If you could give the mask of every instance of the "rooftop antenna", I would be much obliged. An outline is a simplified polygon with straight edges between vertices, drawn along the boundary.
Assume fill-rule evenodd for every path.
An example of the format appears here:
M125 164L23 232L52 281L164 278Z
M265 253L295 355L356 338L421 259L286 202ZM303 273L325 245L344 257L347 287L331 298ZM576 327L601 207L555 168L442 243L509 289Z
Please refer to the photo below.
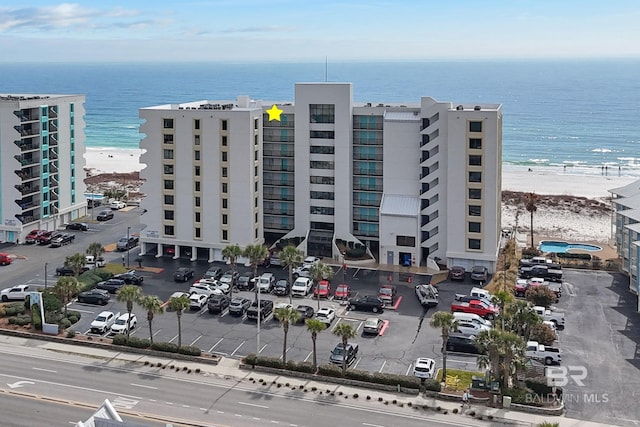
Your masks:
M326 55L325 60L325 82L328 82L328 58Z

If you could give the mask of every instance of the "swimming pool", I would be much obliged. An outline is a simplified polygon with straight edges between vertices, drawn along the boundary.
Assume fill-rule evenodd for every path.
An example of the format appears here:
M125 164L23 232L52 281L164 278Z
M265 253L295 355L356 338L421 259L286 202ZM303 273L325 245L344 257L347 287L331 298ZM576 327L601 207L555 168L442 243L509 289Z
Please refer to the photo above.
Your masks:
M574 244L565 242L555 241L541 241L538 248L543 252L550 253L566 253L571 251L575 249L594 252L597 251L601 251L602 247L596 245L586 244Z

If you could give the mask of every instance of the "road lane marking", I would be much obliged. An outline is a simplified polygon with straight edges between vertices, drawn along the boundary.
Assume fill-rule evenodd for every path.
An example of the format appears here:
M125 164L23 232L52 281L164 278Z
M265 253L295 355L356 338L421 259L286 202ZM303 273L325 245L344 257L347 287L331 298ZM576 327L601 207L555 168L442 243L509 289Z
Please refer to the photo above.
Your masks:
M220 338L209 350L208 353L211 353L217 345L218 346L224 339L225 338Z
M384 360L382 365L378 372L381 373L382 373L383 370L387 362L388 361Z
M256 403L242 402L238 402L238 405L241 405L252 406L256 408L269 409L269 407L264 405L259 405Z
M399 296L395 304L391 307L390 308L394 310L397 310L398 307L403 298L403 296Z
M362 425L372 427L385 427L383 426L375 424L372 424L363 422Z
M112 404L114 408L128 409L133 409L139 402L139 400L137 400L121 397L123 396L117 396L112 402Z
M310 352L309 353L304 360L304 362L307 362L310 357L311 357L313 353L312 351Z
M361 321L358 325L356 329L356 332L359 332L360 328L362 327L364 322Z
M389 324L389 320L384 320L383 323L383 325L380 331L379 336L383 336Z
M265 344L258 352L258 353L262 353L262 352L268 345L269 344Z
M28 384L34 385L35 383L30 381L26 381L22 380L24 381L18 381L14 383L7 383L8 386L12 389L21 387Z
M178 338L178 335L174 336L170 341L167 342L171 343Z
M244 341L239 345L238 345L234 351L229 355L231 356L232 358L235 354L242 346L246 341Z
M144 385L132 383L129 384L132 386L144 388L156 390L158 389L157 387Z
M192 346L196 344L203 336L204 335L201 335L193 341L190 345Z
M44 372L57 373L57 371L48 369L40 368L36 367L32 367L33 370L42 371Z

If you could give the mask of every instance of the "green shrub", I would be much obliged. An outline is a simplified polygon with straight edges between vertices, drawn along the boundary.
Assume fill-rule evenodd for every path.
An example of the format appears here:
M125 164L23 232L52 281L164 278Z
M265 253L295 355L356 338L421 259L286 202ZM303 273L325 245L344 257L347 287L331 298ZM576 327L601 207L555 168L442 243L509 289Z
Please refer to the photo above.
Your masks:
M362 381L371 382L373 378L370 372L362 370L347 370L345 373L344 377L347 378L355 380Z
M68 318L63 318L59 321L59 325L61 329L66 329L70 327L72 325Z
M55 312L59 312L62 308L62 303L59 297L55 295L52 291L48 291L42 293L43 306L45 313Z
M308 362L303 362L287 361L286 369L299 372L311 373L315 373L314 368L312 363Z
M251 367L255 367L257 361L257 357L256 354L252 353L251 353L244 357L243 362L243 363L253 366Z
M526 404L536 406L536 402L527 402L527 398L528 392L526 389L520 388L512 388L508 389L504 389L501 393L505 396L510 396L512 400L512 403L521 404Z
M269 357L258 356L256 361L256 365L269 367L282 369L284 367L282 362L279 358Z
M93 270L94 274L99 277L102 280L100 281L107 280L113 276L111 272L104 268L100 268Z
M593 257L589 254L581 253L559 253L557 254L558 258L569 259L586 260L590 261Z
M392 385L399 385L403 387L420 389L420 381L417 377L402 375L383 373L378 373L376 372L372 374L372 382L383 384Z
M342 368L333 364L325 364L323 365L318 366L318 372L319 374L328 376L333 377L342 377Z
M425 390L439 392L441 391L441 384L439 381L432 379L428 379L423 383L422 382L421 387Z
M72 325L78 322L79 319L77 317L73 316L67 316L67 319Z
M553 388L547 385L546 382L542 382L533 380L526 380L525 382L526 386L530 389L536 394L540 396L547 396L553 394Z
M59 324L59 323L63 316L61 313L57 312L46 312L45 310L45 322L49 324Z
M533 248L527 247L529 248L525 248L522 250L522 254L523 258L525 258L539 256L541 255L541 251L535 248Z
M178 348L177 352L181 354L189 355L194 356L200 356L202 352L200 348L196 346L182 346Z
M4 310L5 308L5 315L8 316L13 316L21 314L25 312L25 307L23 303L21 302L17 302L19 303L13 303L5 305Z
M0 306L0 317L4 317L6 316L6 312L4 307L2 306Z
M69 330L67 333L66 337L69 338L74 338L76 336L76 332L73 330Z
M154 350L165 352L176 353L178 352L178 348L177 344L165 342L154 342L150 347Z
M127 343L127 339L126 335L120 334L116 334L112 339L112 344L117 345L126 345Z
M14 325L23 326L27 325L31 322L30 321L29 317L17 316L13 316L8 319L8 323Z
M40 315L39 311L34 305L34 309L32 313L33 319L33 325L36 330L42 330L42 319Z
M559 423L545 422L547 421L540 423L535 427L559 427Z
M68 317L72 316L77 318L78 319L82 318L81 317L81 313L78 311L73 310L69 310L67 313L67 317Z
M125 337L125 342L127 346L137 348L149 348L151 344L150 340L148 339L139 338L132 336L130 336L128 341L126 341L126 335Z

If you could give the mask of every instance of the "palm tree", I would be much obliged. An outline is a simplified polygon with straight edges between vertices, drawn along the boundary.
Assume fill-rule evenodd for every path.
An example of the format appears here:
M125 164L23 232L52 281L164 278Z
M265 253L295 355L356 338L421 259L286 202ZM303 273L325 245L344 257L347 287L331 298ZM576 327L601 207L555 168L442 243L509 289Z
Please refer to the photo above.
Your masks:
M283 266L286 266L288 269L288 277L290 285L292 285L293 279L293 270L303 264L303 253L292 245L288 245L280 252L279 257ZM289 293L290 304L291 302L291 293Z
M309 271L310 277L315 284L317 287L320 280L326 279L332 276L334 272L332 268L328 265L321 262L317 262L310 267ZM320 310L320 298L318 293L317 302L317 309Z
M88 246L86 250L86 254L89 255L93 256L94 259L96 263L99 258L105 253L105 249L102 244L101 244L97 242L93 242Z
M282 358L283 362L283 366L286 366L287 339L290 324L295 323L299 320L301 315L299 311L292 307L284 307L276 309L274 315L278 320L282 326L284 331L283 350Z
M76 279L77 279L86 263L86 259L84 255L80 253L75 253L75 254L68 256L65 261L64 265L72 270Z
M139 287L135 285L124 285L117 291L116 296L117 300L121 302L126 302L127 311L130 319L133 308L133 303L139 301L142 295L141 291ZM131 328L127 327L127 340L129 339L130 333L130 329Z
M150 342L153 345L153 340L152 323L155 314L162 314L164 311L163 303L157 296L153 295L144 295L140 297L138 302L141 307L147 311L147 318L149 326Z
M306 319L305 322L308 330L311 334L312 343L313 347L313 364L314 372L316 371L317 367L316 341L318 333L322 331L327 328L327 324L317 319L312 318L310 319Z
M452 313L443 311L437 311L432 317L430 321L430 326L432 327L441 329L442 345L441 352L442 350L442 381L446 381L446 371L447 349L447 343L450 333L451 332L456 330L458 323Z
M67 312L67 305L72 299L79 291L80 284L75 277L66 277L62 277L58 279L56 285L52 288L55 295L59 297L63 304L64 308L64 314L66 318Z
M343 349L343 364L342 368L343 374L346 372L347 362L347 352L348 340L356 336L356 330L350 324L344 323L340 323L332 330L333 334L340 337L342 341Z
M499 290L492 295L491 300L492 303L497 305L500 309L500 315L502 322L502 330L504 330L505 326L504 322L505 320L504 312L507 305L514 301L514 297L512 293L504 290Z
M260 244L254 245L247 245L243 251L242 255L249 259L254 275L257 276L257 269L258 263L266 258L268 254L268 251L266 247Z
M223 259L228 259L234 273L236 272L236 263L238 258L243 255L243 251L238 244L230 245L225 247L222 251L222 255ZM233 294L233 288L236 283L232 283L230 290L229 297L231 298Z
M177 315L178 323L178 347L181 347L181 317L182 313L185 309L189 307L190 303L189 298L184 295L177 297L173 297L169 300L168 305L169 310L175 310Z
M508 305L505 310L504 318L505 324L505 328L526 340L528 339L534 326L541 323L543 321L540 317L526 301L518 300L512 304Z
M492 377L499 381L502 387L509 387L514 370L514 366L519 365L524 360L525 348L525 344L522 338L511 332L492 329L480 332L476 337L476 343L480 348L486 352L486 356L478 358L478 365L482 368L490 367L490 372Z
M537 210L537 204L540 198L537 194L532 192L530 193L526 193L525 198L525 207L528 212L530 212L530 221L531 243L531 248L534 248L534 239L533 222L534 214Z
M478 357L478 365L480 369L489 369L490 375L493 378L498 379L500 372L501 352L500 354L501 336L502 331L495 329L489 329L491 330L481 332L477 335L475 340L476 344L484 354L480 357Z

